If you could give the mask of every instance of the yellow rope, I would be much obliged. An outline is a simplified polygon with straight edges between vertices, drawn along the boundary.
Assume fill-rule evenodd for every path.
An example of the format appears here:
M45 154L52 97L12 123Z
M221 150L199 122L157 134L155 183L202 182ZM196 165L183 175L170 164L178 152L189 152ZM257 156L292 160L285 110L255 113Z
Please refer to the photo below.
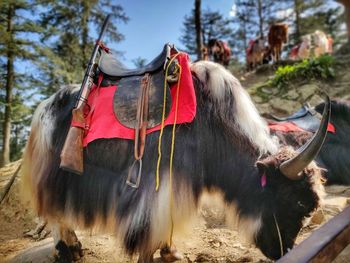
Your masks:
M178 109L178 101L179 95L180 85L182 70L181 65L178 65L179 72L179 76L177 86L176 96L175 109L174 123L173 124L172 135L171 150L170 154L169 173L169 199L170 219L171 229L168 243L170 248L172 243L173 229L174 224L172 211L173 209L173 205L172 182L172 172L173 162L175 143L175 131L177 119ZM166 100L166 93L167 83L168 71L169 67L173 62L181 53L177 53L170 61L167 66L166 69L164 83L163 107L162 115L162 119L160 132L158 144L158 157L156 175L156 192L159 188L159 173L161 158L162 157L161 146L165 120Z
M181 78L182 70L181 65L179 65L179 77L177 86L176 97L175 111L174 122L172 132L172 136L171 151L170 155L169 174L169 187L170 203L170 207L171 227L171 231L169 239L169 243L171 247L172 242L173 230L174 223L173 222L173 216L172 214L173 208L172 179L172 173L174 152L175 144L175 135L177 118L178 110L178 103L180 87Z
M163 104L162 117L160 133L158 143L158 157L156 173L156 191L158 191L159 187L159 172L161 159L162 155L161 148L162 138L163 134L166 110L166 92L167 84L168 70L173 61L175 60L180 53L177 53L170 61L167 66L166 68L164 81L164 85ZM177 113L177 107L176 109L175 116L175 120L174 124L176 123ZM179 90L180 77L179 78L178 83L178 87L177 87ZM180 71L180 75L181 77L181 69Z

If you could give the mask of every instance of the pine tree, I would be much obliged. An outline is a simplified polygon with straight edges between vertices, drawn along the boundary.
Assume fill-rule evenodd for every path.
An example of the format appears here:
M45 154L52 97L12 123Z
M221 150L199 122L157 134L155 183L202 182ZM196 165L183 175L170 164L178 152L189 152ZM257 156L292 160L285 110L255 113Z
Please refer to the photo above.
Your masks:
M195 21L196 39L197 59L199 60L202 59L202 52L203 40L201 26L201 0L195 0L195 7L194 11L195 17Z
M187 15L184 17L183 28L183 33L180 38L180 40L185 47L185 51L192 55L196 54L196 49L197 51L195 36L196 36L195 31L196 33L195 24L194 15Z
M245 55L245 51L248 45L249 41L255 39L259 37L266 37L268 32L269 27L272 22L276 20L274 16L275 12L278 8L280 2L269 0L257 0L259 1L251 0L235 0L234 5L235 13L232 21L234 29L234 39L230 43L233 47L235 55L236 54L242 59Z
M209 40L213 38L224 40L229 40L232 35L232 30L230 26L230 20L223 18L222 14L216 11L212 11L208 9L202 12L201 21L202 41L204 45L207 45ZM196 32L195 23L195 12L193 8L191 15L185 16L183 24L183 33L180 38L180 41L184 44L185 48L188 53L193 55L197 54Z
M136 66L134 67L139 68L145 66L147 61L146 59L141 57L138 57L134 59L133 58L132 63Z
M70 0L63 0L59 1L49 0L45 2L44 7L49 11L42 15L41 21L41 25L47 28L47 33L42 39L47 46L39 51L44 55L42 59L37 62L42 71L42 77L45 88L43 91L44 96L50 95L62 85L72 83L81 83L94 44L93 33L97 34L107 13L112 14L110 22L104 40L120 41L125 37L118 32L116 25L119 21L127 22L128 18L125 14L122 7L113 3L109 0L84 0L80 1Z
M2 0L0 4L0 66L4 81L0 81L1 87L2 105L1 109L2 133L2 150L0 163L2 167L10 161L11 152L10 148L11 126L11 122L14 121L14 115L19 111L23 111L23 107L18 107L23 101L23 95L29 91L23 93L18 90L25 83L27 83L31 80L24 76L20 76L19 72L14 64L18 62L24 63L36 59L34 50L39 46L38 42L33 41L38 33L44 30L33 21L32 13L36 10L36 2L28 0Z
M324 0L316 0L308 1L294 0L296 4L294 7L295 8L296 16L295 24L296 28L295 33L291 37L294 41L294 43L299 43L301 36L311 33L320 28L324 21L317 20L317 16L315 16L315 12L324 4Z
M283 7L288 9L289 8L293 10L290 14L290 16L285 18L285 21L289 21L290 26L289 29L289 47L293 46L301 42L301 36L311 33L315 32L315 30L322 30L327 34L331 34L337 41L338 39L341 26L341 19L339 19L341 15L339 7L334 7L331 5L329 0L309 0L305 1L299 0L287 1L283 1L284 3Z
M233 53L238 57L242 59L245 55L245 50L247 49L248 43L250 39L255 38L256 33L252 26L252 21L254 12L253 5L254 5L253 1L240 0L236 0L234 4L235 13L233 18L232 22L234 29L234 36L230 42L232 49Z
M256 36L258 37L262 37L266 36L269 28L269 25L273 19L273 14L274 14L272 10L277 1L265 0L258 0L256 1L246 1L251 5L252 11L254 14L251 19L251 23L253 28L258 28L254 30L257 30Z

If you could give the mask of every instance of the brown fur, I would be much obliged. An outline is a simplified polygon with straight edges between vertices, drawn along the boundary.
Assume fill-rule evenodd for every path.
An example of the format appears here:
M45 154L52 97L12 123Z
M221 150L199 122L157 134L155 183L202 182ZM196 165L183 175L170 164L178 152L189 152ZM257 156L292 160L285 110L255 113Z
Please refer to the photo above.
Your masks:
M258 65L262 64L265 52L264 41L264 39L262 38L257 38L259 39L255 39L250 50L247 50L246 54L247 66L247 70L251 70L255 69Z
M201 49L201 53L202 57L201 60L203 60L208 61L209 59L209 55L208 48L205 46L204 45Z
M229 63L231 56L231 50L228 45L228 44L221 40L211 39L209 42L208 47L209 51L209 55L212 55L214 58L214 62L216 62L222 65L227 66L229 65Z
M277 62L281 59L280 58L282 50L283 43L287 43L288 39L288 25L284 24L276 24L271 26L268 35L268 41L272 54L274 61Z

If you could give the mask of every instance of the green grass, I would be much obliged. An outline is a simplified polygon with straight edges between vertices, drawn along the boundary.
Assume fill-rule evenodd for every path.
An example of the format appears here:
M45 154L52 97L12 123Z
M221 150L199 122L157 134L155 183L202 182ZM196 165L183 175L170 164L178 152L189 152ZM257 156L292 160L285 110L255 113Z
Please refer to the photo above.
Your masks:
M282 88L290 83L300 79L307 80L313 79L320 80L329 80L335 78L335 73L333 68L334 62L334 58L329 55L324 55L317 58L305 60L299 63L293 65L281 66L276 70L275 75L273 79L269 81L269 85L282 89Z

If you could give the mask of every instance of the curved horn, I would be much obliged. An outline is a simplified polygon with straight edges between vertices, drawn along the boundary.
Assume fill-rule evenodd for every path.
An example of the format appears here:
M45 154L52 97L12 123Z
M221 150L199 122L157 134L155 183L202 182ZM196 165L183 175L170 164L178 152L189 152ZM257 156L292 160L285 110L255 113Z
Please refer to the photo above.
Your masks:
M319 126L318 130L312 138L307 143L297 150L299 153L298 155L282 163L279 168L283 175L287 177L292 180L296 180L301 179L299 174L317 155L322 146L325 139L327 133L327 129L330 117L330 113L331 109L330 104L330 99L326 94L325 104L322 119Z

